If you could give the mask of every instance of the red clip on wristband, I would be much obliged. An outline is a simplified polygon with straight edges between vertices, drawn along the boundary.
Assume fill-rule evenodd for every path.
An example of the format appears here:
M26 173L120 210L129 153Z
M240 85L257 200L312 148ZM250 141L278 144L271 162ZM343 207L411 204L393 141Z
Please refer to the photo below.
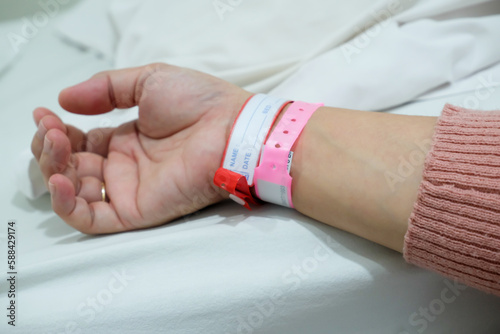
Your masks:
M221 188L229 192L230 193L229 197L236 202L244 206L248 209L250 209L249 203L256 204L256 201L253 197L251 193L245 176L226 169L220 167L217 171L214 178L214 183Z

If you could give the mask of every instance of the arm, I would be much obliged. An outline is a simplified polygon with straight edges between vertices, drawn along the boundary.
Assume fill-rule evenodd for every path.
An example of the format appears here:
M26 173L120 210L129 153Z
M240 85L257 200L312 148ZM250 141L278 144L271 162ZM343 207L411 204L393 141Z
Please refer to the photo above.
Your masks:
M34 117L39 128L31 146L51 192L53 209L65 221L82 232L94 234L116 232L159 225L227 198L227 194L213 185L212 180L219 163L234 120L240 108L251 94L226 82L198 72L159 64L145 67L100 73L88 81L63 91L60 96L60 104L69 111L82 114L100 114L119 108L139 107L139 119L114 129L96 129L86 134L71 126L63 124L52 112L42 108L35 110ZM386 246L401 251L409 217L421 177L424 157L429 145L423 145L432 135L435 118L403 116L322 107L314 114L296 143L291 173L295 207L304 214ZM416 154L420 159L405 176L399 174L401 159L410 159ZM101 202L101 182L105 184L110 203Z
M429 149L436 119L432 117L405 116L322 107L311 118L297 142L291 172L293 179L293 200L297 210L318 220L401 252L409 218L412 211L421 179L425 156Z
M487 292L500 295L500 111L474 111L446 105L440 118L405 116L321 107L310 120L296 145L292 167L294 204L298 210L321 221L404 253L405 259L409 262Z
M432 117L405 116L322 107L312 116L295 145L291 172L294 206L301 212L318 220L399 251L404 249L406 259L410 262L461 280L473 286L499 294L499 244L500 163L498 159L500 113L474 114L470 118L459 114L453 122L446 118L437 119ZM114 129L96 129L86 134L62 122L56 115L44 108L35 109L34 116L39 129L32 140L32 149L50 189L53 209L66 222L82 232L92 234L111 233L159 225L227 198L228 194L214 186L212 181L238 111L251 94L231 84L198 72L171 66L158 65L101 73L86 82L63 91L60 96L61 105L69 111L82 114L101 114L117 108L139 107L139 119ZM479 147L487 153L475 164L476 156L468 157L468 151ZM440 199L450 200L450 194L456 194L450 204L457 212L442 210ZM463 139L471 142L453 147L452 152L459 154L451 159L448 147ZM101 185L105 181L110 202L102 202ZM442 215L439 229L433 216L438 210ZM461 131L449 133L449 123ZM460 217L464 208L468 210L466 221ZM460 271L455 267L460 257ZM435 141L431 154L432 137ZM429 185L435 188L429 193Z

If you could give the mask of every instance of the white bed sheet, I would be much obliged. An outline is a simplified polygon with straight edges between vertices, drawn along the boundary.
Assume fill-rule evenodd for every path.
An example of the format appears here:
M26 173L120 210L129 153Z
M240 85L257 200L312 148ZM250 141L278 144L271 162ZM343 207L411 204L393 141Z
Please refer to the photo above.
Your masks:
M16 219L18 228L18 326L14 329L7 326L5 316L0 325L1 333L255 333L469 333L496 333L500 331L500 299L469 288L465 289L439 276L406 264L400 254L317 222L288 209L265 204L250 213L234 203L222 203L168 225L148 230L98 237L86 236L65 225L50 209L50 199L46 196L34 201L28 200L17 191L13 175L21 167L15 161L17 154L28 147L35 128L31 120L31 110L38 105L51 107L66 120L89 127L89 120L66 114L57 106L57 91L111 66L108 62L61 43L49 25L32 41L10 70L0 77L2 155L7 157L0 170L3 176L0 203L2 218L0 263L6 264L6 224L9 219ZM438 114L445 101L460 104L476 94L472 92L430 99L406 105L390 111L405 114ZM493 88L488 98L479 100L479 108L500 110L500 88ZM0 301L4 310L7 283L3 278L0 284ZM112 123L120 119L109 116L92 121Z

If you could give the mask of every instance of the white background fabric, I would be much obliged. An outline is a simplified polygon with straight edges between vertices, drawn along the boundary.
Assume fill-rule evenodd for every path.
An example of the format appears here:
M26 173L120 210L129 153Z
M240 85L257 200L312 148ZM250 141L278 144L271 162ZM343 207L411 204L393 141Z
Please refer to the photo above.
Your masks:
M97 21L100 28L84 34L74 22L86 18L79 13L68 17L59 29L69 38L99 51L113 59L117 67L137 66L159 61L202 70L256 92L268 92L296 99L324 102L328 105L359 109L380 110L412 100L430 90L448 83L453 83L500 62L500 44L498 40L500 28L500 2L476 0L414 1L385 0L379 1L329 1L325 0L303 1L234 1L238 4L222 14L222 20L213 7L213 2L185 1L175 5L162 1L110 1L109 18ZM84 12L93 4L88 2L83 5ZM115 35L109 34L111 23L114 27ZM394 20L385 20L392 15ZM104 40L101 31L106 31Z
M85 128L106 125L113 126L134 116L135 110L118 111L99 117L88 118L65 113L57 105L57 95L60 90L113 65L136 65L143 62L177 60L245 85L290 95L300 94L318 75L318 80L328 80L327 71L351 68L338 81L352 84L364 82L363 91L350 94L349 106L374 101L373 109L408 102L402 106L388 110L395 113L438 115L445 102L500 110L499 66L479 71L494 59L497 45L481 42L488 37L489 19L480 14L473 22L456 13L456 18L441 18L423 27L422 16L466 6L466 1L422 1L385 28L348 65L345 57L329 59L338 62L324 63L324 71L294 71L303 63L316 69L327 56L312 57L310 48L299 49L292 60L282 61L279 49L271 57L250 63L224 58L239 50L231 49L231 38L211 49L208 45L195 45L179 35L195 34L187 27L211 28L190 20L220 20L211 7L198 7L189 2L195 15L186 15L187 5L157 4L159 8L137 1L112 2L108 12L105 2L85 1L57 27L73 45L86 46L90 52L62 43L54 34L54 21L26 46L8 71L0 77L2 152L7 158L0 168L3 177L0 204L5 226L7 218L18 221L19 261L18 333L298 333L442 333L499 332L499 299L468 288L463 290L439 276L406 264L400 254L314 221L288 209L267 205L248 212L232 202L218 205L174 223L153 229L100 237L86 236L65 225L50 209L50 200L46 195L32 201L16 191L13 175L27 166L17 162L16 155L29 146L34 129L29 112L38 105L50 107L66 121ZM374 70L385 64L376 43L389 42L389 33L401 40L407 33L418 41L436 31L441 42L459 51L446 59L471 66L449 66L428 78L422 73L418 80L398 62L396 67L386 67L385 76L399 76L399 81L382 89L371 73L354 69L368 62ZM330 22L333 33L322 39L314 35L319 46L313 52L341 52L342 42L372 16L369 8L383 9L387 2L360 2L344 9L356 13L356 6L364 6L360 17L342 18L351 25L337 27ZM162 20L154 30L147 18L147 8L178 13L182 26L162 32ZM269 3L248 15L245 0L221 21L235 29L248 17L273 8ZM470 55L452 41L450 25L462 33L479 33L479 38L470 40L470 48L477 56ZM172 57L162 40L172 38L184 48L171 48L180 54ZM0 262L5 263L6 228L1 228ZM6 302L6 280L0 280L0 302ZM318 86L325 95L317 96L313 90L305 90L312 98L328 97L328 89ZM422 55L410 53L407 66L414 66ZM431 310L432 320L427 320L419 313L423 309ZM386 57L406 51L395 45L393 53L384 51ZM388 102L383 100L386 90L397 92ZM14 332L1 321L0 332ZM448 81L459 81L447 87L434 88ZM85 13L94 14L91 28ZM271 32L276 28L274 24L261 29ZM352 73L360 76L358 81L350 81ZM428 40L423 39L424 50L429 50ZM259 45L259 40L247 39L253 45ZM162 51L156 51L153 44L162 46ZM289 35L297 42L301 36ZM433 90L424 96L418 95L427 90ZM483 85L484 80L492 82L490 86ZM454 301L444 303L443 296ZM458 79L476 72L464 80Z

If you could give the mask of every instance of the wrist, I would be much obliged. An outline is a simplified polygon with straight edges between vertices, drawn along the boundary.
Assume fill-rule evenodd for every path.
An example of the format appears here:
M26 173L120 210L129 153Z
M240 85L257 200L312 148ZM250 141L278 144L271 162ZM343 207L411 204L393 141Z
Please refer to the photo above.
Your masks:
M226 130L225 136L225 140L226 144L229 141L233 127L238 118L239 115L250 98L252 98L255 94L242 89L238 93L231 96L229 101L225 101L221 102L232 107L227 109L231 111L230 112L229 117L226 117L225 122L226 122L225 126ZM221 160L223 153L225 152L221 152Z
M318 140L318 136L314 137L313 133L319 135L323 129L317 125L321 124L323 116L322 115L328 107L320 107L311 117L293 145L291 150L293 153L293 160L291 164L290 175L292 178L292 198L295 208L302 208L304 201L301 199L310 195L307 191L302 190L304 183L300 181L301 176L305 176L304 181L308 176L302 174L302 170L307 169L304 160L310 159L311 161L315 160L315 156L307 154L308 148L316 146L311 141ZM292 102L289 102L283 109L277 117L276 120L271 128L270 133L274 131L277 126L290 106ZM255 187L252 187L251 191L254 196L256 196Z
M234 118L235 120L231 126L219 168L217 169L213 180L216 185L229 193L228 197L249 209L250 209L249 203L256 204L256 200L250 188L255 183L255 174L261 154L262 147L276 118L279 113L289 101L284 99L264 94L255 94L246 100Z

